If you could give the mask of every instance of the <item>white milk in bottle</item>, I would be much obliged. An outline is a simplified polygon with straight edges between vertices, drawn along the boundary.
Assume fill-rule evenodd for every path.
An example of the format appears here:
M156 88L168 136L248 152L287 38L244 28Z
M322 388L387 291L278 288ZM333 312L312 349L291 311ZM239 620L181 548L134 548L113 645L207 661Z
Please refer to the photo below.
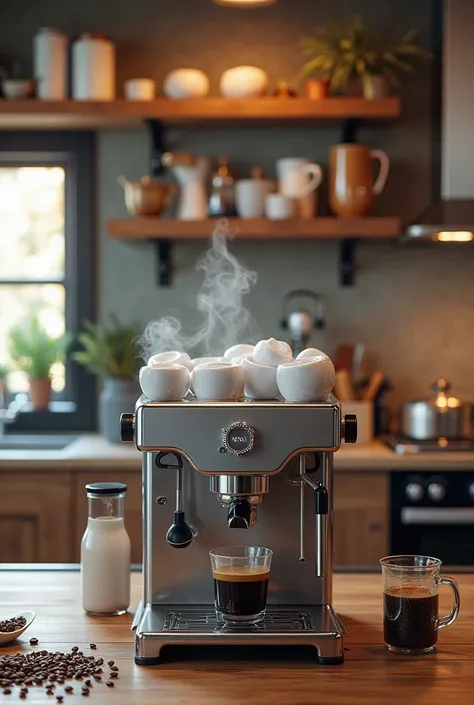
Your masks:
M81 550L82 602L85 611L90 614L103 615L117 615L125 613L130 603L130 565L131 543L124 524L123 505L127 485L116 482L104 482L85 485L88 501L88 524L82 539Z

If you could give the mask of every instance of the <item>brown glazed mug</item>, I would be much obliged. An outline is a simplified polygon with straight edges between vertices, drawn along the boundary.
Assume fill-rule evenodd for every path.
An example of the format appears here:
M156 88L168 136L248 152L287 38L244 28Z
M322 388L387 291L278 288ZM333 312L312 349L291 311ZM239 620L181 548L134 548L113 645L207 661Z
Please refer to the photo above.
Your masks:
M329 186L329 194L331 210L337 215L344 217L359 217L367 215L372 209L374 197L381 193L385 185L389 170L390 162L388 156L382 150L372 150L363 144L340 144L332 147L330 151ZM380 161L380 168L375 184L373 180L373 160Z

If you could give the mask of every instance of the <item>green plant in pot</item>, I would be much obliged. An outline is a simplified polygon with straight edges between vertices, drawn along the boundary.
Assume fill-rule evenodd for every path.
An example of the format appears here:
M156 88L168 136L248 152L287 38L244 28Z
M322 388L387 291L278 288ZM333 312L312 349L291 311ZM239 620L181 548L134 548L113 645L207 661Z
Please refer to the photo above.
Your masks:
M8 365L0 364L0 409L8 407L8 392L7 377L10 371Z
M122 413L133 413L140 389L137 381L138 371L142 364L138 339L141 327L136 323L122 325L117 317L112 317L109 325L84 322L85 331L78 336L82 349L74 353L73 358L90 371L103 379L103 387L99 402L99 426L101 434L112 442L120 442L120 417Z
M366 99L383 98L390 93L390 86L399 86L398 73L414 73L415 69L413 61L417 58L432 58L431 54L413 43L418 30L410 29L401 37L395 36L392 31L386 30L377 34L371 33L367 26L359 16L355 16L349 25L345 27L332 22L327 27L317 29L314 36L303 38L301 42L302 51L307 60L300 73L304 77L321 74L329 77L329 87L332 93L344 93L352 95L362 94Z
M30 387L30 399L34 409L46 409L49 405L51 398L51 368L57 362L63 360L72 338L68 333L56 337L50 336L41 324L37 316L31 316L10 331L10 355L16 366L28 375Z

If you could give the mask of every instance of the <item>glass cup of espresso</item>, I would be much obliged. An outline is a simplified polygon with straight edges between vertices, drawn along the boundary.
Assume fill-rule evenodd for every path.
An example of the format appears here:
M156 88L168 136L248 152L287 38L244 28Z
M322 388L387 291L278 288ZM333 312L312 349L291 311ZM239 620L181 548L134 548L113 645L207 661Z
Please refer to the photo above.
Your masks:
M438 630L453 623L458 616L460 605L460 595L456 581L449 577L440 577L441 560L432 557L415 555L398 555L381 558L383 586L384 640L390 651L406 654L423 654L433 651L438 639ZM438 593L440 584L448 585L453 591L454 604L450 614L442 619L438 615Z
M241 626L248 624L254 624L262 620L265 615L269 576L273 552L269 549L264 547L244 546L226 546L210 550L210 556L214 581L215 603L216 610L226 623Z

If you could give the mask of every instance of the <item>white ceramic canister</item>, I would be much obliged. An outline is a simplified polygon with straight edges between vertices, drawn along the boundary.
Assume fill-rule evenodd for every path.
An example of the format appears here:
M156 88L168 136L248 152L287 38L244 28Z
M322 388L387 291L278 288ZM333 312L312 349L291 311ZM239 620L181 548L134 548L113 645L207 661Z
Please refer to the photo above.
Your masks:
M63 100L67 98L68 53L68 40L67 36L52 28L41 28L34 38L33 49L34 77L37 83L37 98L45 100Z
M115 96L115 45L104 36L93 34L83 34L72 44L72 97L77 100L86 100L109 101L114 100Z

